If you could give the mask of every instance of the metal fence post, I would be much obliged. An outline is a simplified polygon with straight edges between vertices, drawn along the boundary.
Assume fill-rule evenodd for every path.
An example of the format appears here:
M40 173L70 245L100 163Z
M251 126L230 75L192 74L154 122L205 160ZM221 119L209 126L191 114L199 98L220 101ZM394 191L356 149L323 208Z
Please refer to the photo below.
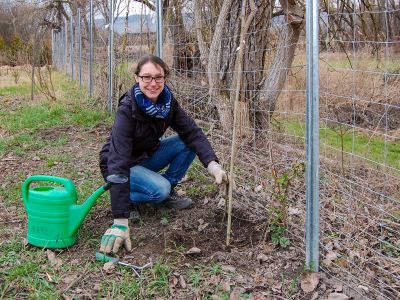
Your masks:
M306 38L307 70L306 101L306 125L307 131L306 141L307 145L306 186L306 268L311 271L318 272L319 266L319 87L318 54L319 49L318 38L318 0L306 0Z
M56 69L58 69L60 64L59 61L60 48L59 41L59 33L56 29L54 32L55 33L54 35L55 39L54 40L56 44L55 49L55 65Z
M64 61L65 73L66 77L68 75L67 62L67 57L68 53L67 52L68 38L68 34L67 29L68 31L66 19L64 18L64 51Z
M82 84L82 54L81 35L81 10L79 7L77 12L78 14L77 18L78 26L77 30L78 30L78 51L79 59L78 57L79 65L79 85L81 88Z
M162 50L162 43L163 45L162 36L162 2L161 0L157 0L156 7L156 25L157 23L156 35L157 41L156 39L157 49L157 56L161 58L162 58L163 55Z
M55 67L55 48L54 33L54 29L51 30L51 34L52 50L52 66Z
M93 83L92 79L93 65L92 67L93 53L93 0L90 0L90 16L89 35L90 33L89 42L89 96L92 97L92 93L93 89L92 84Z
M73 17L71 13L70 20L70 55L71 75L71 79L74 80L74 41L73 24Z
M66 67L67 63L67 51L66 47L67 45L67 40L66 33L67 35L67 30L65 22L65 18L63 21L63 28L62 45L63 51L62 55L63 55L62 59L63 67L64 68L66 73L65 73L67 76L67 71Z
M62 28L60 28L59 32L58 30L56 35L57 49L57 70L61 69L62 61L62 50L61 46L62 32Z
M110 3L110 13L109 20L110 18L109 27L109 92L108 90L109 98L109 111L112 112L113 104L113 36L114 30L113 26L114 22L114 1L110 0L109 5Z

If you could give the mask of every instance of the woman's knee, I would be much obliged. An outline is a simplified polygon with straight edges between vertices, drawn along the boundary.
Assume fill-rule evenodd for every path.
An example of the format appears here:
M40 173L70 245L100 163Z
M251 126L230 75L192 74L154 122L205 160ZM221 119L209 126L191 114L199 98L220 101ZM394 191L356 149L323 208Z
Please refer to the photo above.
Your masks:
M171 189L171 185L169 181L161 175L146 168L141 166L135 166L131 168L130 179L130 187L131 195L136 195L138 199L132 201L145 202L161 202L166 199L169 195Z
M154 202L158 203L162 202L166 199L167 199L170 194L171 189L171 185L169 181L165 179L166 180L164 180L157 182L157 187L154 191L154 193L152 197L154 200Z

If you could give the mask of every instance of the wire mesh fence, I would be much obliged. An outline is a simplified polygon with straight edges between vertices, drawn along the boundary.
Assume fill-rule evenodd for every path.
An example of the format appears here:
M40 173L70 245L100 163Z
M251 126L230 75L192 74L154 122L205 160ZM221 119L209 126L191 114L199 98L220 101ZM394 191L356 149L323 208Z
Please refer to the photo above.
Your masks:
M283 229L280 242L285 245L287 237L293 246L304 248L306 206L304 169L306 158L306 42L304 26L304 5L290 1L173 1L163 6L163 58L173 70L168 82L177 98L208 135L225 167L229 169L230 156L235 155L234 171L236 186L234 193L233 214L254 223L266 222L270 231ZM400 7L398 1L387 0L375 1L321 1L319 21L320 137L319 141L320 159L320 234L321 270L352 288L361 298L378 299L397 299L400 295L400 153L399 149L400 127ZM129 6L126 16L116 18L114 23L113 100L117 99L133 84L132 67L142 54L156 52L155 16L143 3L140 15L129 16ZM53 38L53 64L76 80L82 79L82 85L89 86L89 29L86 21L89 17L86 11L80 20L74 14ZM106 109L108 100L109 24L104 20L94 20L93 41L93 95ZM238 118L234 123L234 99L238 94ZM239 47L243 47L242 68L239 68ZM232 148L232 130L238 134ZM76 28L80 21L81 26L79 37ZM242 80L236 84L240 72Z

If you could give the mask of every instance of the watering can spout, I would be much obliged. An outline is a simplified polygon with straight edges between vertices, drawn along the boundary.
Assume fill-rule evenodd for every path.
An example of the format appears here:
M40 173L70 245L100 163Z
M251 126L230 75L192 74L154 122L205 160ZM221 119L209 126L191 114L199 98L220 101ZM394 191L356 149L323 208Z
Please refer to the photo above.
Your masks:
M68 231L68 235L75 235L78 230L92 207L95 203L98 198L114 184L118 184L125 183L129 180L127 177L123 175L114 174L107 176L107 183L99 188L91 195L85 200L85 202L80 205L70 205L70 219Z
M100 187L81 204L79 205L71 205L69 209L69 217L70 215L68 230L68 235L70 236L75 235L78 230L83 222L88 213L95 203L98 198L107 190L109 185L107 184Z

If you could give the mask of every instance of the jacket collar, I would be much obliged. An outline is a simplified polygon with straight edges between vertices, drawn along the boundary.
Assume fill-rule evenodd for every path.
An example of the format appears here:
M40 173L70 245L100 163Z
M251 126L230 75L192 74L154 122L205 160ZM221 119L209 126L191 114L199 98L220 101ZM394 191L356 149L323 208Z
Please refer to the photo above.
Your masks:
M126 95L132 107L132 117L140 121L144 121L149 118L144 112L140 110L134 98L134 87L132 87L127 93Z

